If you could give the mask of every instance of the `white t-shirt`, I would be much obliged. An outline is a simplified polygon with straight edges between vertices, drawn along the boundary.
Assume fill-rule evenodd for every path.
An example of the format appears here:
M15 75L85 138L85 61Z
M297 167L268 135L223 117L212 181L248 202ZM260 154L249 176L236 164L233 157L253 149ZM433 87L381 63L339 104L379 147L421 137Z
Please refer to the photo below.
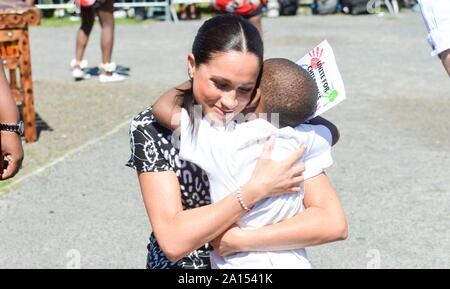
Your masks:
M261 155L265 143L272 134L276 136L275 144L271 156L272 160L279 161L286 159L302 144L306 145L305 153L299 162L305 162L304 178L308 179L319 174L326 168L332 165L331 150L331 133L326 127L319 125L308 125L302 124L295 128L287 127L278 129L264 119L258 119L238 124L232 121L225 126L216 126L211 124L205 119L199 120L197 132L193 131L187 112L183 109L181 114L180 137L180 158L198 164L207 174L209 179L211 198L213 202L217 202L249 181L257 161ZM213 268L217 267L222 269L237 268L310 268L310 264L306 255L306 250L301 249L267 252L244 252L222 257L211 251L211 259ZM245 214L237 223L241 229L253 229L276 223L294 216L303 210L303 188L298 194L289 193L265 199L255 204L251 211Z

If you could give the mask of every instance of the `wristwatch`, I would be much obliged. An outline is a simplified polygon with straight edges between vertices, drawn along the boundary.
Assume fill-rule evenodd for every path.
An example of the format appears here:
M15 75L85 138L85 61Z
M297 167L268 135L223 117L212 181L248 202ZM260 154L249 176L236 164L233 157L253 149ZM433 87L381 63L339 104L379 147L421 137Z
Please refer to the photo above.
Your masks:
M23 121L19 121L19 123L15 125L9 124L1 124L0 122L0 131L8 131L17 133L20 136L22 136L24 131L24 125Z

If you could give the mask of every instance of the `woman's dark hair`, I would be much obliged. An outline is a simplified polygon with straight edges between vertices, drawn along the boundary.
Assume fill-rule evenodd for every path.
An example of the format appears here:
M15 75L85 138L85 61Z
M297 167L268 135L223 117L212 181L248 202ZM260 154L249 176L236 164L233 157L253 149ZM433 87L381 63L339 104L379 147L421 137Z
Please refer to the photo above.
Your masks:
M196 66L206 63L213 58L215 53L222 53L231 51L246 52L252 53L258 57L261 67L263 63L263 43L260 34L256 27L247 20L239 16L228 14L222 14L214 17L204 22L198 31L193 43L192 50L195 60ZM179 90L181 92L180 96L183 97L183 108L185 108L190 116L191 122L195 127L198 120L194 119L194 106L196 103L193 94L192 78L191 81L191 89Z

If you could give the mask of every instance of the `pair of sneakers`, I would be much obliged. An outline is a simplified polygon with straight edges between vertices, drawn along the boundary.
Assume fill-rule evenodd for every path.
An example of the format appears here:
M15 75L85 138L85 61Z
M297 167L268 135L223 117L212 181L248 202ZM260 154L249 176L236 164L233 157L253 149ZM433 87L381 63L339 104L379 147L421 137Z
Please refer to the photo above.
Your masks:
M115 63L111 62L112 63L100 64L99 67L100 71L99 80L101 83L105 83L116 82L125 80L125 76L119 74L115 72L117 68ZM72 71L72 75L75 81L85 80L91 78L91 75L84 70L88 68L88 64L87 60L82 60L77 68L77 62L74 58L71 62Z

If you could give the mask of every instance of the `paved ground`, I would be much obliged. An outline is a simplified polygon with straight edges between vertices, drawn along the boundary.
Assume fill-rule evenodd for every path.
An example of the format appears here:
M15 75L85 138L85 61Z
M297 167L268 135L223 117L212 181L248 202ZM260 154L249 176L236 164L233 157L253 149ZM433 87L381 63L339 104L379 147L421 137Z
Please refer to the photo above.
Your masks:
M337 124L341 131L341 140L334 150L335 165L328 173L342 200L349 220L350 234L347 241L308 249L311 261L317 268L433 268L450 267L450 177L450 136L448 124L450 120L450 84L439 62L430 57L422 21L418 14L406 13L396 18L369 16L354 17L348 16L304 17L264 19L266 50L266 57L284 57L296 60L321 41L327 38L333 47L347 88L348 100L326 116ZM73 54L75 28L36 28L31 31L33 70L36 87L36 106L41 117L52 130L43 130L38 144L26 145L27 157L20 178L93 139L115 130L39 173L9 188L0 197L0 267L65 268L75 266L79 259L82 268L144 268L147 240L150 229L142 203L135 173L124 166L129 154L127 127L119 125L152 102L161 91L185 79L185 57L200 21L177 24L161 23L145 26L118 26L115 53L117 63L130 68L131 77L127 82L108 86L97 84L96 80L73 84L67 66ZM98 63L98 27L87 52L87 58L93 66Z

